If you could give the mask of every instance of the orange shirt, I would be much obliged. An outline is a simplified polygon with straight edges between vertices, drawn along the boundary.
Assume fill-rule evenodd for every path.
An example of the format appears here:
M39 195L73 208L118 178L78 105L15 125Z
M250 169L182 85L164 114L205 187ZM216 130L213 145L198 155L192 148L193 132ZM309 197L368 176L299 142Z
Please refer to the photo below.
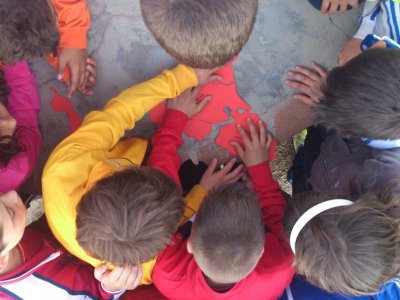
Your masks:
M87 45L87 32L90 26L90 13L85 0L51 0L57 15L58 21L58 28L61 36L59 44L59 47L66 48L86 49Z

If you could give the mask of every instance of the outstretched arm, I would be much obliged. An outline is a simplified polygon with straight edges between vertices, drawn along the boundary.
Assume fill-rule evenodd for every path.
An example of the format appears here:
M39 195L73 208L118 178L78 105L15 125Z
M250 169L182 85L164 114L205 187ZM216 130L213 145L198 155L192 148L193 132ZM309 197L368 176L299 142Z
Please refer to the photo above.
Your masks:
M374 33L374 28L376 24L377 15L381 9L380 1L367 1L365 4L362 16L360 18L360 24L358 30L354 36L344 46L341 50L338 59L339 65L343 65L355 57L362 53L360 47L362 40L369 34Z
M200 88L186 90L182 95L168 102L168 109L164 121L162 125L152 139L152 150L147 162L147 165L160 170L169 177L173 179L180 188L181 186L178 173L181 163L181 159L178 153L179 149L183 145L182 133L185 126L190 117L201 110L207 104L210 99L209 97L204 98L199 104L197 100ZM207 192L200 186L195 186L185 198L185 205L184 218L187 219L197 212L199 206Z
M241 125L238 125L238 130L242 139L244 147L237 142L233 142L233 145L236 149L240 157L247 167L249 175L252 180L254 187L254 191L259 195L259 203L263 213L264 222L269 228L273 232L277 234L282 234L282 220L284 212L286 208L286 204L281 192L280 186L273 178L268 162L268 151L272 141L271 135L267 135L263 121L259 119L258 130L251 120L252 119L248 119L250 133L248 134Z
M85 0L51 0L57 15L58 29L61 35L59 44L58 59L58 80L63 78L65 69L69 66L71 73L71 79L69 83L69 87L68 96L70 97L81 84L86 81L86 71L85 73L86 63L87 33L90 26L90 13Z
M183 143L182 134L187 121L195 114L203 109L210 99L210 97L205 97L202 101L198 103L197 100L200 89L199 87L191 89L191 87L175 99L169 100L167 105L168 107L166 115L163 123L152 139L152 149L148 160L147 165L160 170L175 181L181 187L178 172L181 162L178 152Z
M8 100L8 110L10 114L16 121L16 129L15 134L19 144L25 150L15 157L19 162L14 163L10 160L9 167L9 171L14 171L13 175L8 174L8 177L13 177L13 181L8 178L3 179L3 188L16 189L31 174L36 164L38 158L42 140L38 125L38 114L40 110L40 100L38 88L36 80L26 61L22 61L10 66L5 65L3 69L9 91ZM14 164L18 169L13 168ZM3 174L7 175L2 172L0 178Z
M161 74L152 79L132 87L124 91L118 96L110 100L106 105L102 111L94 111L88 114L79 128L72 134L59 144L53 152L46 166L48 166L55 162L60 163L72 160L85 152L98 149L107 150L111 150L125 133L125 131L133 128L135 124L143 115L162 101L167 98L174 98L188 88L197 85L197 78L194 70L183 65L179 65L174 70L166 70Z

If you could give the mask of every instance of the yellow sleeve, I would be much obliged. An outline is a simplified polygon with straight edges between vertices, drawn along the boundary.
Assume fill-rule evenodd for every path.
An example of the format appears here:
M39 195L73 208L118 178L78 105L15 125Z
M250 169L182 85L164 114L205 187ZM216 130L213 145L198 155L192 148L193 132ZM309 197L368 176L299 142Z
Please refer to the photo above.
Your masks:
M89 113L85 118L78 130L65 139L53 152L48 163L53 160L70 160L70 157L92 149L100 149L109 150L113 148L124 135L126 130L130 130L134 128L136 122L146 113L164 100L169 98L173 98L177 96L187 89L197 85L197 76L193 69L184 65L179 65L172 70L166 70L156 77L152 79L134 86L122 92L116 97L110 100L106 105L102 111L94 111Z
M93 174L106 174L107 170L101 170L105 153L114 148L127 129L132 129L137 121L147 112L166 98L172 98L180 94L186 89L197 85L197 76L193 69L180 64L175 69L166 71L154 78L124 91L118 96L109 101L103 110L89 113L78 130L73 133L58 145L51 155L46 164L42 178L42 188L45 212L50 227L54 234L66 249L83 260L95 266L99 263L96 259L89 257L76 241L75 234L76 207L84 194L88 181ZM136 148L143 148L143 143L137 142Z
M182 224L186 222L195 214L197 214L198 211L202 202L207 195L207 190L205 189L200 185L195 185L186 196L184 200L185 202L184 216L183 217Z

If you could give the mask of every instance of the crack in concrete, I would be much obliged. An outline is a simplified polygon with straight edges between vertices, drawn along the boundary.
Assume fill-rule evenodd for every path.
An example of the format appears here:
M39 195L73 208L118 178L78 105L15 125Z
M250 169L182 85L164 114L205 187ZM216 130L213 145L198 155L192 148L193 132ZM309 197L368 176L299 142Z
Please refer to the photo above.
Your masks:
M102 29L101 36L99 40L98 44L94 49L90 51L89 56L93 56L99 49L103 44L103 43L107 29L111 22L115 17L123 17L131 19L135 17L136 16L121 14L116 14L108 13L109 15L108 19L106 20L105 25Z
M330 15L329 18L329 19L332 25L336 28L342 33L349 39L351 38L351 35L350 35L346 32L340 27L336 24L335 23L331 17Z

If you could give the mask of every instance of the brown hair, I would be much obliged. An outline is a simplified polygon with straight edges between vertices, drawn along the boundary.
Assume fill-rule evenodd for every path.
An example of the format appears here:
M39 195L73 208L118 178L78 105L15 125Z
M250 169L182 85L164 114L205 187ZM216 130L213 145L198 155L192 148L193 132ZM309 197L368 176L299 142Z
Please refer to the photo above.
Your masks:
M245 187L244 183L234 183L223 186L209 194L203 202L194 222L190 239L192 245L194 258L204 274L217 283L234 283L246 277L255 267L261 255L264 248L264 244L265 232L262 217L261 210L258 204L258 198L256 194Z
M0 102L6 101L6 96L8 96L8 92L9 92L6 80L5 81L4 73L1 69L0 72Z
M16 137L15 136L11 136L5 135L7 136L0 136L0 167L6 167L11 159L16 156L19 152L24 151L24 150L20 145Z
M258 8L258 0L140 0L144 22L159 44L172 56L177 60L194 68L211 69L224 65L240 52L247 41L253 28Z
M42 56L52 52L55 54L59 39L59 35L56 24L56 20L47 0L2 0L0 7L0 61L6 64L12 64L18 61Z
M400 225L399 221L400 213L400 194L399 181L388 182L377 195L367 194L358 199L353 205L342 207L333 208L318 215L308 222L301 231L296 242L296 252L294 264L300 274L305 275L310 282L328 291L349 295L360 295L376 293L383 284L397 276L400 271ZM285 235L289 239L292 228L301 215L318 203L335 198L324 194L313 192L307 192L293 197L289 204L283 220Z
M172 180L158 170L146 167L130 167L98 181L92 189L84 195L77 208L77 241L86 251L96 258L110 262L117 265L124 265L128 264L135 265L153 258L170 242L182 216L184 206L182 197L178 187Z
M328 75L320 102L314 109L316 122L334 129L343 136L352 136L376 139L400 139L400 91L398 87L400 80L400 53L398 49L381 48L379 49L371 49L351 60L343 66L332 69Z

